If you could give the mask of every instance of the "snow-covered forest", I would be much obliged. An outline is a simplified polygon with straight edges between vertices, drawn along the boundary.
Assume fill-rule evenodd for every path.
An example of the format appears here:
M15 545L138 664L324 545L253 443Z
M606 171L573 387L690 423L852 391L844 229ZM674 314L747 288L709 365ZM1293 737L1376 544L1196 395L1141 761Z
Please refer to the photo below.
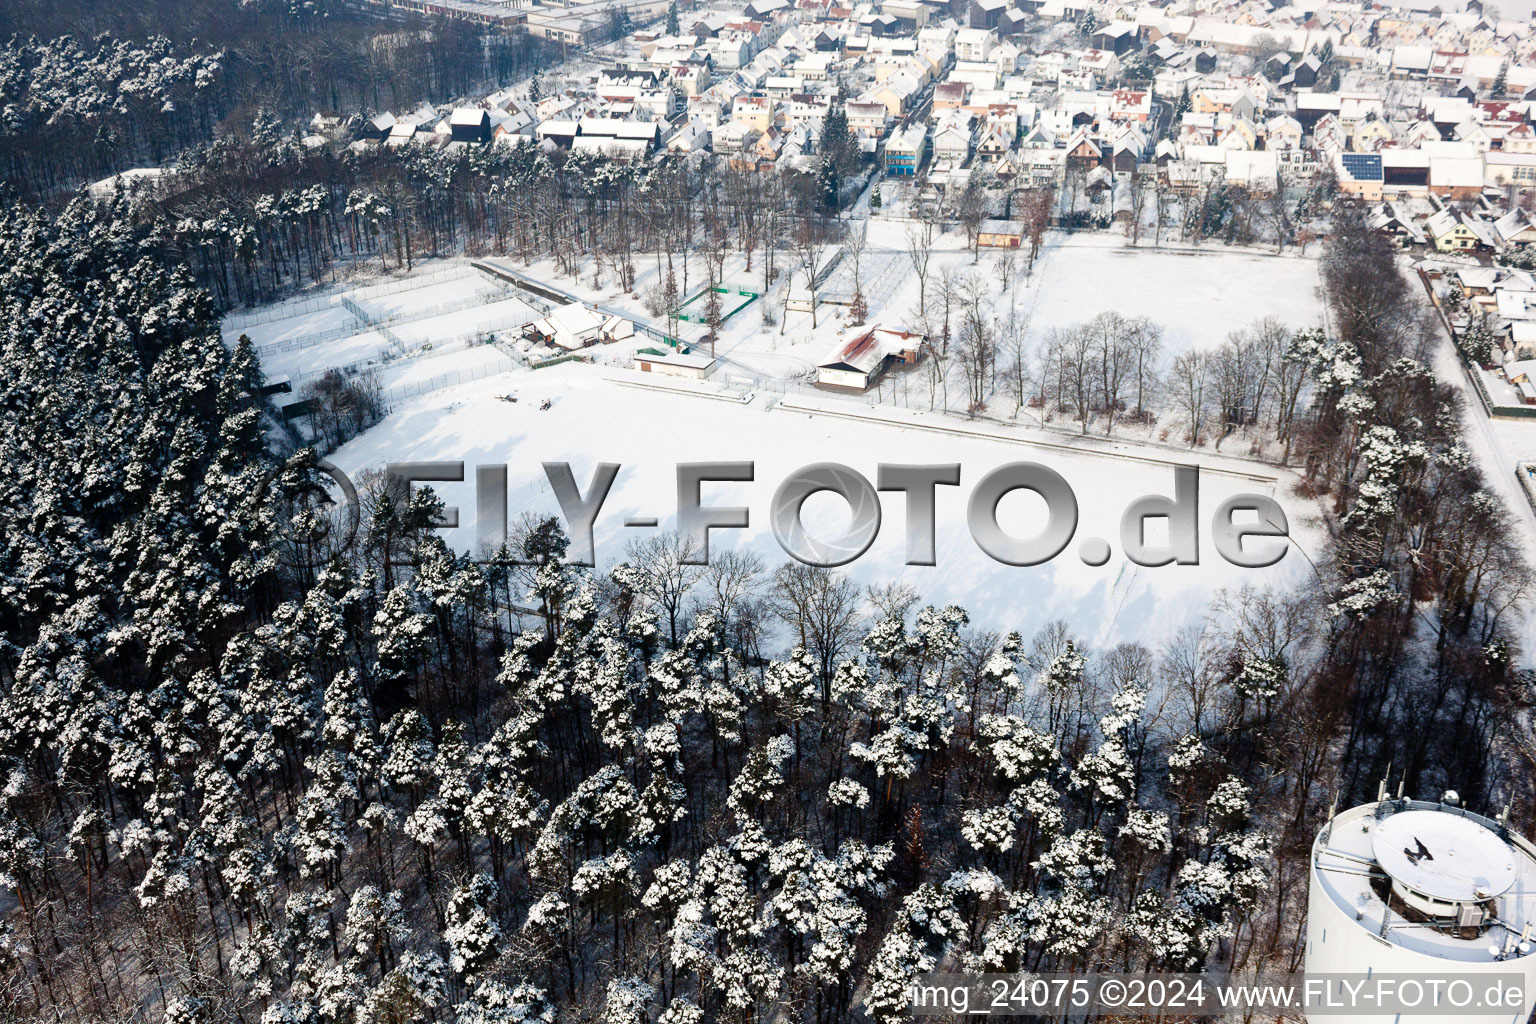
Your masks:
M365 486L356 542L343 548L307 496L315 455L270 450L251 346L221 344L214 303L126 203L80 200L57 216L14 205L0 219L0 298L4 314L0 697L0 983L14 1019L314 1022L691 1021L903 1019L905 979L922 968L1293 967L1299 962L1306 848L1331 795L1363 796L1388 767L1412 794L1454 786L1475 806L1511 804L1511 822L1528 831L1534 813L1509 610L1529 585L1504 519L1457 438L1456 397L1428 371L1418 309L1383 240L1340 203L1324 269L1338 334L1304 337L1309 387L1296 447L1337 538L1313 585L1294 591L1213 594L1208 624L1153 646L1089 647L1066 621L1027 637L974 630L961 607L932 607L901 587L858 588L838 573L730 557L696 568L664 534L604 574L568 566L559 522L529 520L490 562L453 555L432 528L439 500Z
M0 37L10 40L0 54L0 179L24 191L46 194L145 165L161 166L189 151L250 134L250 126L308 117L315 109L346 110L412 105L429 96L462 94L489 80L511 79L548 64L547 50L525 33L493 33L460 21L433 26L380 24L328 0L286 2L106 5L72 0L48 4L7 4L0 12Z
M1530 680L1517 672L1532 581L1500 504L1462 443L1459 394L1431 371L1437 326L1363 209L1322 189L1291 210L1216 188L1181 210L1180 236L1285 247L1332 203L1323 268L1329 327L1259 318L1233 324L1225 348L1162 359L1157 321L1090 311L1037 346L989 316L994 272L1028 275L1062 197L985 180L922 214L895 256L904 301L957 367L956 411L1005 396L1088 433L1143 419L1143 390L1182 415L1190 446L1252 426L1254 453L1295 465L1332 541L1303 587L1213 592L1205 622L1150 644L1093 645L1083 624L1058 620L1025 635L988 628L916 591L733 552L696 567L678 538L663 532L602 571L569 565L560 521L526 518L488 561L453 552L434 528L441 501L364 480L356 532L314 500L318 456L272 423L254 345L220 339L219 315L373 266L396 271L426 256L495 253L636 291L664 314L738 261L765 292L847 248L860 310L862 245L840 213L871 198L845 120L832 122L816 171L760 175L667 158L645 166L502 144L477 149L306 147L296 125L314 111L402 108L525 77L548 58L543 43L464 25L379 24L327 3L96 4L6 4L0 60L0 525L0 1003L5 1021L287 1024L716 1024L895 1021L906 1018L905 982L919 970L1294 969L1300 964L1308 847L1330 803L1369 798L1384 775L1416 797L1456 788L1470 807L1508 809L1512 828L1536 832ZM1024 220L1028 244L982 269L977 232L998 205ZM70 195L93 178L175 160L176 171L137 195ZM928 275L935 227L963 230L975 273ZM324 438L332 446L372 423L374 404ZM1168 196L1135 196L1157 226Z

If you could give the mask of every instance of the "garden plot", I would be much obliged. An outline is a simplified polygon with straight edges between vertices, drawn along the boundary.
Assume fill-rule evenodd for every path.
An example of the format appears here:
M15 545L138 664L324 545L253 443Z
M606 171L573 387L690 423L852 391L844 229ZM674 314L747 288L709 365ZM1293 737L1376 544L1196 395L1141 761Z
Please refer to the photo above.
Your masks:
M224 332L226 341L233 343L242 333L249 338L259 353L302 345L305 340L320 335L329 335L348 330L361 330L366 326L338 302L333 305L327 304L291 315L247 326L226 328ZM231 318L231 322L238 322L238 318Z
M383 364L377 371L379 384L386 401L392 401L444 387L479 379L516 368L517 364L508 356L493 345L477 345L437 355Z
M351 298L371 322L391 321L493 302L506 296L506 291L478 274L471 272L463 276L390 294Z
M332 369L353 370L382 362L392 349L391 343L382 332L365 331L360 333L325 341L317 344L289 350L281 350L261 355L263 373L271 381L288 375L296 380L312 378Z
M404 351L414 351L425 345L439 346L469 340L482 333L510 331L541 318L543 314L519 298L502 298L487 304L397 325L389 328L390 335L398 340Z

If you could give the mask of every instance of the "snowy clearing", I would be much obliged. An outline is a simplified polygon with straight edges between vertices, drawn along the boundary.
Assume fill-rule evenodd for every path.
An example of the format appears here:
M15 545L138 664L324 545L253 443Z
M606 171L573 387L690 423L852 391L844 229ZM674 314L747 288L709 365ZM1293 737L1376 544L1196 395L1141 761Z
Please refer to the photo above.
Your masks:
M477 345L438 355L387 364L378 371L379 382L387 400L391 399L393 390L414 388L448 375L462 375L465 380L514 369L516 365L510 357L492 345Z
M903 579L918 588L926 602L963 604L982 627L1030 631L1055 617L1078 623L1097 643L1164 640L1181 625L1201 620L1219 588L1290 584L1311 573L1309 558L1321 544L1313 506L1291 494L1292 477L1249 463L1203 455L1196 458L1206 466L1277 479L1274 485L1203 472L1199 502L1201 565L1141 568L1119 554L1119 518L1127 502L1142 494L1173 494L1172 468L1117 457L1115 450L1145 458L1147 448L1116 442L1078 453L1047 449L1017 440L961 437L935 431L771 409L773 396L759 395L749 403L708 401L642 387L622 387L592 367L565 367L500 377L398 404L387 419L331 456L353 479L390 461L463 460L470 482L477 464L508 464L510 516L526 511L559 514L540 463L567 460L584 490L598 461L619 462L623 467L598 520L595 539L600 566L622 559L626 543L651 531L623 527L625 517L658 517L664 530L676 521L676 462L747 459L756 463L755 483L705 485L705 504L749 506L753 524L745 531L716 531L711 548L750 547L772 568L788 561L768 528L767 513L774 488L796 468L828 459L850 465L873 481L878 463L962 463L962 486L937 490L937 567L904 566L904 499L897 493L883 497L884 523L874 546L847 569L861 582ZM975 482L998 464L1035 461L1062 473L1075 492L1082 520L1071 544L1049 564L1019 569L993 561L976 546L965 526L966 501ZM1210 519L1218 503L1235 493L1273 493L1289 518L1294 548L1271 569L1243 569L1225 562L1210 544ZM444 534L455 547L471 551L476 544L474 484L436 484L445 502L458 507L462 526ZM1002 526L1019 537L1037 533L1044 520L1043 504L1025 491L1005 496L998 513ZM846 508L836 496L814 495L804 506L807 529L831 534L848 521ZM1102 567L1089 567L1079 558L1079 543L1096 537L1108 539L1116 554ZM514 405L497 398L511 389L523 399ZM953 420L922 416L940 428ZM537 408L544 397L554 400L550 411Z

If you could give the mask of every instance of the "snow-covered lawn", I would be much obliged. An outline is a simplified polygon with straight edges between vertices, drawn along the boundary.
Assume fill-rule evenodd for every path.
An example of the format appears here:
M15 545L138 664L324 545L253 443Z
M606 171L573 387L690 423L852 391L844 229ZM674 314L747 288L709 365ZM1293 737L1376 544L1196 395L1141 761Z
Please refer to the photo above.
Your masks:
M322 342L316 345L283 351L258 351L266 378L275 379L283 376L308 377L334 367L353 366L370 361L381 361L391 344L381 332L365 330L361 333Z
M242 334L247 335L259 353L275 347L290 347L314 336L350 329L362 330L365 326L341 304L320 304L313 301L301 304L297 303L274 307L272 314L275 318L266 322L242 327L225 328L225 336L231 343ZM293 315L282 315L286 308L294 308ZM235 323L239 318L230 318Z
M354 300L373 320L381 320L410 315L415 311L476 300L492 301L505 295L505 291L497 287L485 278L471 271L466 271L465 275L425 286L383 295L359 298Z
M456 375L464 380L476 379L494 372L510 371L517 367L512 359L492 345L477 345L441 354L386 364L377 371L380 385L388 399L394 389L410 389L442 378L446 380Z
M1536 462L1536 419L1526 420L1513 420L1499 419L1489 421L1490 432L1497 440L1501 449L1511 463Z
M504 297L479 306L398 325L391 328L393 334L399 337L409 351L421 345L454 339L478 332L508 331L514 333L516 328L541 318L543 314L526 302L514 297Z
M1103 311L1114 311L1126 316L1146 316L1163 326L1165 347L1169 354L1218 346L1228 334L1266 316L1274 316L1296 329L1322 324L1322 302L1315 259L1212 250L1126 248L1122 240L1108 235L1079 235L1058 241L1042 252L1043 261L1013 294L1019 308L1030 312L1030 328L1037 333L1082 322Z
M962 463L962 485L937 489L937 567L904 566L905 511L901 494L883 496L884 524L871 550L846 568L862 583L901 578L918 588L926 602L960 603L985 627L1029 631L1060 617L1097 643L1164 640L1180 626L1200 619L1219 588L1289 584L1307 575L1320 540L1312 504L1293 495L1290 475L1204 453L1194 458L1213 471L1202 474L1199 508L1201 565L1139 568L1120 554L1119 518L1127 502L1142 494L1173 494L1173 469L1140 460L1168 454L1121 442L1089 442L1080 454L1034 446L1021 431L1014 440L954 436L932 429L954 421L910 412L912 427L771 409L775 396L760 394L750 403L713 401L616 383L623 374L587 366L562 367L481 381L397 404L385 421L331 456L352 477L392 461L463 460L469 483L436 485L446 502L459 508L462 526L445 536L464 551L476 546L474 466L493 462L509 465L509 514L559 512L540 465L546 461L569 461L584 491L597 461L619 462L623 467L596 525L599 564L622 560L627 540L649 536L650 530L624 528L626 516L655 516L668 529L676 514L676 462L747 459L756 463L755 483L705 485L705 504L749 506L752 526L744 531L716 531L711 550L742 546L759 553L771 569L788 561L769 530L768 513L774 488L795 469L817 461L841 461L874 480L878 463ZM977 547L965 526L966 501L977 480L1000 463L1040 461L1063 475L1074 490L1082 518L1072 543L1052 563L1020 569L993 561ZM1271 569L1243 569L1224 562L1211 545L1210 518L1223 498L1244 492L1273 493L1289 517L1294 548ZM1043 523L1043 503L1024 491L1004 498L998 516L1004 528L1020 537L1034 534ZM811 497L804 509L807 529L831 535L848 519L841 499L824 494ZM1100 568L1082 562L1078 545L1088 538L1108 539L1115 556ZM496 399L513 389L525 400L512 404ZM552 409L540 412L538 399L552 398Z

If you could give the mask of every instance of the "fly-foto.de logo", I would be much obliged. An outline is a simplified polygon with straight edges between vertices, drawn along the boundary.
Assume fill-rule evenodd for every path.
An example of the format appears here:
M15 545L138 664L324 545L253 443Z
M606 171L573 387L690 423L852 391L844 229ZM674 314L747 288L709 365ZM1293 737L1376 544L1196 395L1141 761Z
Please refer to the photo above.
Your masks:
M807 565L830 568L852 562L868 551L880 533L882 517L881 491L902 495L905 511L905 563L916 566L935 566L938 488L961 487L961 464L878 464L874 482L850 466L822 461L802 467L778 482L766 511L774 538L789 556ZM1032 566L1053 560L1068 548L1079 530L1079 502L1070 484L1052 468L1033 462L1013 462L993 468L978 479L967 497L965 526L977 546L995 561L1014 566ZM1126 558L1142 567L1200 564L1200 470L1194 465L1173 466L1173 494L1150 494L1131 499L1121 514L1117 540ZM749 506L727 504L718 496L756 482L756 466L751 460L677 463L675 529L685 543L687 564L708 565L711 535L716 531L749 529L753 516ZM1268 495L1243 493L1225 498L1208 514L1209 538L1218 555L1235 566L1260 569L1280 562L1289 547L1289 525L1281 505ZM622 468L618 463L599 463L583 488L568 462L544 462L542 468L565 522L572 564L596 566L595 526ZM506 541L508 524L508 468L504 463L475 466L476 538L480 550L496 550ZM466 465L459 460L386 463L386 484L404 495L412 483L464 482ZM1007 530L999 520L999 505L1007 495L1020 491L1032 493L1045 503L1044 525L1026 537ZM848 521L840 530L808 528L802 513L807 500L820 492L835 495L847 505ZM1105 565L1113 555L1111 542L1098 536L1081 539L1076 554L1089 566ZM662 515L625 517L626 528L658 528ZM455 529L460 523L457 507L445 507L438 526ZM350 503L357 500L349 482L340 486ZM707 505L702 496L706 483L715 497ZM334 479L343 474L328 464L324 468ZM1148 530L1149 524L1161 521L1165 530Z

